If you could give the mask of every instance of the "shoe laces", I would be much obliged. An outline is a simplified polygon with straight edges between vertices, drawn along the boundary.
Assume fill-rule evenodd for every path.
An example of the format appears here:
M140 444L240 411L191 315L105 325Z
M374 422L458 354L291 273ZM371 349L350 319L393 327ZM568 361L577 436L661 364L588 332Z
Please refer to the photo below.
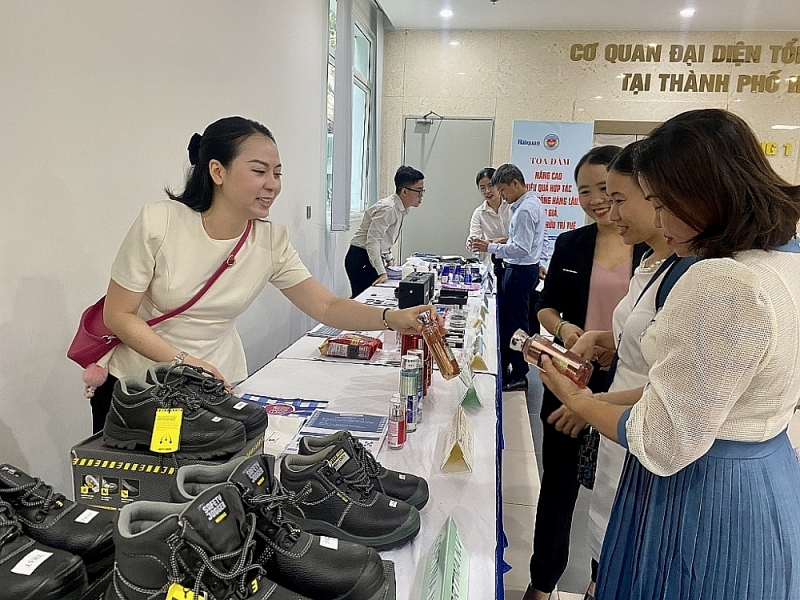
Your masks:
M382 471L383 467L357 438L351 435L347 435L351 444L355 452L356 461L362 466L368 477L378 477Z
M183 530L168 537L166 541L171 550L168 583L181 583L184 579L183 574L190 574L195 581L192 591L196 599L206 598L207 585L202 580L206 572L218 580L234 585L239 598L248 598L249 587L254 580L265 573L263 566L253 561L252 556L255 545L254 536L256 531L255 516L249 513L246 517L247 523L247 531L242 545L237 549L229 552L211 555L201 546L187 540L182 534ZM188 549L198 559L190 565L181 554L182 549ZM230 569L224 566L233 559ZM253 576L249 575L252 571L256 572Z
M191 395L182 389L168 386L164 384L157 384L155 394L157 401L166 408L173 408L181 406L185 406L194 412L202 407L202 401L195 395Z
M0 547L7 543L12 541L21 534L22 529L17 517L12 508L7 502L0 501Z
M15 499L20 505L26 508L38 508L42 515L48 514L54 506L60 508L64 506L65 496L55 492L52 486L46 484L39 478L33 478L32 480L13 487L8 487L0 489L0 496L7 495L18 495Z
M299 525L286 516L283 511L284 505L297 503L296 495L286 490L278 480L274 479L273 486L269 493L254 495L248 491L243 494L242 498L246 505L258 510L260 514L266 518L275 529L271 536L275 542L280 544L283 538L288 537L294 542L298 541L301 530ZM272 554L271 550L262 558L265 560Z
M329 478L334 478L334 483L338 486L341 481L345 483L348 489L355 491L360 494L361 499L364 500L372 491L374 486L368 477L364 468L360 467L349 474L345 474L335 469L326 458L323 473Z

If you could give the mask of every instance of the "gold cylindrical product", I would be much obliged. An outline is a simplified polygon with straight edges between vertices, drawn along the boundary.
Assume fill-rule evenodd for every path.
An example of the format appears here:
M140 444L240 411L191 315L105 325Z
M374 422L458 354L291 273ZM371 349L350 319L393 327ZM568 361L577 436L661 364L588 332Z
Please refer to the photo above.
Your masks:
M547 354L558 371L566 376L582 388L586 387L593 372L593 365L589 361L546 338L537 334L530 336L520 328L512 336L510 345L512 349L522 352L526 361L541 370L541 358L543 354Z
M460 374L460 369L451 348L446 344L436 322L430 317L429 313L423 312L417 318L423 326L422 333L424 339L438 367L443 378L447 380L454 378Z

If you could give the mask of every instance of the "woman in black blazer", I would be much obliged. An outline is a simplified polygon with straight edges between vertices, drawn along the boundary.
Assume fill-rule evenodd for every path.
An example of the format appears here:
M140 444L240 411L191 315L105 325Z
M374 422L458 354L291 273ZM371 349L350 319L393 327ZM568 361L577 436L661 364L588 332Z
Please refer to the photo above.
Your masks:
M575 173L581 207L596 223L560 234L557 238L545 281L536 309L540 324L555 337L557 342L570 349L585 329L590 294L595 298L602 295L606 305L616 304L627 293L629 280L647 248L643 243L632 248L624 244L615 226L608 218L611 203L605 191L606 168L620 148L611 145L592 149L578 164ZM537 508L531 563L531 583L522 600L547 600L567 566L572 516L580 485L578 481L578 458L585 422L565 409L553 393L545 387L541 412L543 427L542 461L543 474ZM601 392L608 372L601 367L610 365L611 355L600 353L589 387ZM599 268L594 283L602 288L592 290L594 266L599 264L609 276L604 280ZM576 437L558 431L548 420L559 421L562 429L571 430ZM596 577L596 563L592 563L592 582ZM612 328L609 312L607 327ZM624 276L620 277L619 269L625 269Z

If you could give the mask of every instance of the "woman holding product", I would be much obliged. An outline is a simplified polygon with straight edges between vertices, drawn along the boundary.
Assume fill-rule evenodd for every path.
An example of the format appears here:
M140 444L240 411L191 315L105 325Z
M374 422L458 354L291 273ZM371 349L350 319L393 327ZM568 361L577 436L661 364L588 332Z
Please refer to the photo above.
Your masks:
M105 325L123 342L99 362L111 374L92 396L94 431L102 429L116 379L126 376L142 376L154 362L170 362L203 367L226 384L244 379L248 374L243 345L236 329L236 321L269 282L276 286L289 301L316 320L342 329L359 330L391 329L409 333L421 330L417 315L431 307L419 307L403 310L385 310L335 296L310 275L290 243L285 226L266 220L281 189L282 163L273 133L262 124L239 117L227 117L209 125L202 136L195 133L189 145L190 170L182 193L166 192L170 199L145 205L123 241L112 269L104 310ZM150 328L146 321L167 312L189 300L206 282L247 230L246 240L231 265L195 305L180 314Z
M661 227L669 245L681 256L695 254L701 257L674 286L663 307L641 338L641 350L650 370L645 386L601 394L577 388L544 358L543 382L570 408L629 451L603 545L596 594L596 599L669 600L746 597L785 600L800 598L800 513L795 509L800 490L800 469L785 430L800 398L800 310L800 244L795 237L800 214L800 187L788 184L773 171L751 129L741 118L721 109L684 112L661 125L638 147L634 163L641 186L656 211L655 224Z
M611 329L612 311L627 292L634 265L638 265L646 248L643 244L632 248L623 242L610 218L611 202L606 190L607 166L621 149L615 146L603 146L592 149L578 163L575 173L580 205L594 223L562 234L558 237L537 308L539 323L569 350L586 329ZM530 562L531 582L523 600L547 600L567 566L572 517L579 490L578 465L581 444L586 442L585 420L565 409L555 395L545 388L542 403L543 440L542 451L543 473L537 508L532 557ZM610 366L613 353L598 346L593 357L599 360L589 385L592 390L601 390L608 373L600 368ZM591 573L594 581L595 563Z
M618 353L611 378L610 391L625 390L643 386L647 381L648 368L641 351L639 339L657 313L656 296L662 289L662 282L669 269L674 266L676 257L661 230L653 224L655 211L652 203L646 200L633 170L633 155L640 142L634 142L623 149L608 166L607 190L612 202L609 218L615 226L623 242L629 246L644 243L650 248L634 271L628 292L613 312L613 331L586 331L570 349L590 361L594 357L597 345ZM601 435L597 458L596 477L591 497L588 542L595 562L599 561L602 542L616 491L626 452L615 442ZM594 583L591 583L586 595L589 599L594 596Z
M480 193L484 197L484 202L474 210L470 222L470 229L466 244L467 250L473 251L472 244L473 239L484 239L496 243L505 243L508 238L508 229L511 216L510 206L502 199L497 191L491 184L491 179L495 172L495 168L487 167L478 172L476 179L476 184ZM492 260L497 281L502 281L503 261L492 256Z

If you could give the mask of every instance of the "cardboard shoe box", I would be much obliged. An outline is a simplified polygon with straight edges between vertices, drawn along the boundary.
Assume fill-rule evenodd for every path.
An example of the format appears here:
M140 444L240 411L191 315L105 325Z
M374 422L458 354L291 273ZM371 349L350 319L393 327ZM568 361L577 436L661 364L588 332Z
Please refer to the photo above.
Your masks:
M137 500L145 500L165 502L171 501L170 488L177 475L178 467L193 464L220 465L236 457L248 456L263 453L264 435L248 442L244 449L232 456L208 460L182 458L179 454L158 454L145 450L125 450L104 446L101 431L71 449L74 497L77 501L96 507L115 510Z

